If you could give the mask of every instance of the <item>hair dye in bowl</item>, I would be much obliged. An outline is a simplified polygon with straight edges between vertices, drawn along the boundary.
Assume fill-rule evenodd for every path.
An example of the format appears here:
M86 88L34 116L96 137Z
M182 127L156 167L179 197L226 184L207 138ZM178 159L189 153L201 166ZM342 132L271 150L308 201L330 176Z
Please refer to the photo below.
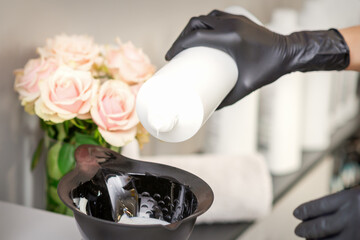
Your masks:
M188 187L172 179L144 174L145 175L135 174L126 174L119 172L115 172L108 169L99 169L95 176L88 181L82 183L71 191L71 197L78 210L88 215L105 220L122 223L131 224L160 224L164 225L179 221L191 215L195 210L197 206L197 200L195 196Z

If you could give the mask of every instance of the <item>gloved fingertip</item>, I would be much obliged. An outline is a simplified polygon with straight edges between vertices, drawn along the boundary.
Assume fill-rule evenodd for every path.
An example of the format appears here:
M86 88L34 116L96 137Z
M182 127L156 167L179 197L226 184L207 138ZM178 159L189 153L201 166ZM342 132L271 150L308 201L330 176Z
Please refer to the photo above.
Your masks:
M216 111L221 110L224 106L221 104L216 108Z
M168 61L172 59L178 54L186 48L181 47L181 45L176 43L176 41L173 45L168 51L165 56L165 59Z
M166 53L165 58L166 61L170 61L173 57L173 55L171 49Z
M304 230L304 228L300 225L302 224L298 225L295 229L295 234L300 237L305 237Z
M213 10L207 15L212 16L219 16L227 14L226 13L222 11L215 9Z
M171 60L171 58L169 54L167 53L166 52L165 59L167 61Z
M301 220L300 212L299 208L296 208L293 212L293 216L296 218Z

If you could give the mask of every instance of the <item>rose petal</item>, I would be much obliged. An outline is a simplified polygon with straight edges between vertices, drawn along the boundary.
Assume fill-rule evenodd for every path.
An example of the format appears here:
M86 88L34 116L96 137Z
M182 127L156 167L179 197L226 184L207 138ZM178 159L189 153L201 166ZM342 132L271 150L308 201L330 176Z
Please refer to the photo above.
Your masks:
M105 61L110 71L113 76L131 84L134 84L142 82L148 79L155 71L155 67L151 63L147 55L143 53L142 49L138 49L130 42L123 44L119 43L119 48L114 48L108 47L105 56Z
M101 128L98 128L99 131L103 138L110 144L114 146L119 147L123 146L129 142L134 139L137 131L137 128L135 127L125 131L107 131Z
M90 70L91 67L98 56L100 51L99 46L94 43L92 38L84 35L77 35L69 36L64 34L56 36L54 39L47 39L47 44L45 48L39 48L38 51L41 56L46 57L52 56L58 59L62 63L75 69L86 71Z
M97 100L93 102L91 109L91 114L95 123L104 130L109 131L127 131L137 125L139 121L136 114L135 109L135 95L131 91L128 85L123 82L119 80L108 80L101 85L99 91L98 95L94 98Z
M89 111L88 113L83 114L79 114L78 113L77 118L84 120L89 119L91 119L91 115Z
M98 81L93 79L90 72L81 71L72 69L66 66L60 66L55 72L47 81L40 82L41 99L44 105L60 118L67 120L75 117L79 114L87 114L90 110L92 99L97 89ZM49 116L44 115L45 118L49 118Z
M49 109L46 106L42 101L43 100L39 99L35 102L35 113L41 118L46 121L51 121L55 123L60 123L64 121L64 119L60 118L57 114L53 112Z

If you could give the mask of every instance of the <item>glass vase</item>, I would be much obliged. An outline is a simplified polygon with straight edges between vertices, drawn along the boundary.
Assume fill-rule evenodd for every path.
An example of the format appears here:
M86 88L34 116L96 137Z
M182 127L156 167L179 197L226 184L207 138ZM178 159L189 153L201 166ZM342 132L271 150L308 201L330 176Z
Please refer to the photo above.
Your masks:
M73 143L52 139L46 136L45 139L46 155L46 210L51 211L57 213L68 215L73 215L71 210L64 205L60 199L57 193L57 187L60 180L65 174L72 170L75 166L75 161L74 154L77 143Z

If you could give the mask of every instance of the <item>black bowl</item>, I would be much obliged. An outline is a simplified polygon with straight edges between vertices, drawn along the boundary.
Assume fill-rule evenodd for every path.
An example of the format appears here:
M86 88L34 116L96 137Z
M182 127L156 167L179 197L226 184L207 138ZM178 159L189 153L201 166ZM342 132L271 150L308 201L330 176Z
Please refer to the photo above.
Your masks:
M127 158L115 152L105 148L93 145L82 145L75 151L76 168L62 178L58 186L58 192L60 199L73 211L79 229L84 239L115 239L138 240L148 239L167 240L184 240L188 239L193 229L197 217L207 211L211 205L214 197L211 188L200 178L186 171L166 165L140 161ZM117 222L119 215L114 214L114 205L111 204L109 193L105 183L110 176L125 177L128 183L120 188L128 189L132 199L140 205L137 207L126 203L127 207L122 208L134 213L144 208L150 208L146 211L147 217L160 219L167 222L167 225L153 224L126 224ZM86 198L86 210L80 210L76 201L80 198ZM150 205L143 204L143 199L151 200ZM138 195L133 197L134 188Z

